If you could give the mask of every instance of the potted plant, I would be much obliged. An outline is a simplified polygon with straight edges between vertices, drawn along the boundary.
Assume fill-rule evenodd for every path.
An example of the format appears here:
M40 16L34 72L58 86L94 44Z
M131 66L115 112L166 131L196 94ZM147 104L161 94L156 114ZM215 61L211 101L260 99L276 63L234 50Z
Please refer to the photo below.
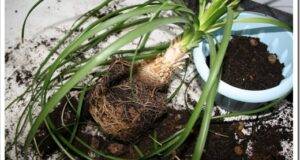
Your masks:
M113 155L109 155L105 152L96 150L76 136L77 130L85 99L87 97L87 103L90 107L89 111L95 120L106 134L123 141L132 140L141 134L141 132L150 129L154 122L162 115L167 98L164 94L159 92L160 87L165 87L169 83L173 72L181 63L190 50L197 46L199 42L206 38L211 39L211 34L220 28L224 28L222 41L218 50L214 49L214 45L211 45L211 57L210 61L211 69L208 79L204 86L202 94L184 128L163 141L159 146L145 155L140 153L140 159L150 159L156 156L167 156L183 144L190 134L196 123L202 122L194 151L193 159L200 159L204 148L210 122L214 118L222 118L222 116L216 117L211 116L219 82L220 72L226 49L230 39L232 25L236 14L236 8L239 2L238 0L216 0L211 2L200 0L200 11L198 15L191 11L180 1L161 1L148 1L144 3L119 9L99 18L93 19L94 15L111 1L104 1L81 17L57 46L53 48L34 76L32 83L22 95L7 106L9 107L30 93L30 98L16 128L15 145L28 119L31 125L24 147L26 152L32 143L39 150L35 138L42 124L48 130L49 135L64 154L71 159L75 159L75 155L87 159L92 159L89 155L74 146L74 140L92 151L98 157L109 159L123 159ZM79 90L80 94L77 107L72 107L76 112L76 121L70 127L62 126L70 137L61 133L49 115L58 105L73 89ZM153 46L146 46L151 32L161 26L179 23L184 32L170 42ZM105 40L105 38L121 31L123 34L103 49L95 52L93 56L78 60L78 55L94 47ZM260 18L244 19L244 22L254 22L275 24L286 28L290 28L278 20L266 17ZM121 50L125 45L140 37L137 48L130 50ZM79 28L87 24L83 31L68 43L66 40ZM272 106L272 104L260 109L232 115L257 113ZM58 49L62 49L55 61L50 63L50 59ZM33 110L42 109L37 118L33 118ZM128 119L122 118L128 113L134 119L132 124ZM100 72L104 67L108 67L108 72ZM132 106L136 106L142 110L134 111ZM115 61L113 56L118 57L122 61ZM174 13L165 15L165 11ZM30 12L41 2L40 0ZM115 95L116 91L122 94ZM64 48L62 44L67 44ZM151 119L151 115L156 118ZM159 108L152 107L157 105Z
M292 67L292 41L293 43L291 31L286 30L274 25L270 24L264 24L258 23L246 24L241 21L240 23L239 19L247 18L260 17L265 17L264 15L252 12L245 12L240 14L236 21L239 22L234 24L232 30L232 34L236 36L249 36L259 38L261 42L265 43L268 47L269 53L275 53L279 59L280 62L284 64L284 69L283 67L282 73L284 77L278 85L271 87L263 89L246 89L234 86L227 82L221 81L220 82L218 90L218 94L216 102L221 106L231 111L241 111L250 110L254 109L258 107L263 103L275 100L288 94L292 89L292 74L293 76ZM206 63L205 57L209 55L208 43L202 41L197 48L194 49L194 57L195 65L202 79L206 81L209 73L209 69ZM216 39L220 39L222 33L216 33L215 35ZM240 54L248 54L241 51L240 50ZM273 77L269 76L268 78L272 80ZM256 54L262 54L261 52ZM264 76L268 76L266 73ZM252 66L253 68L256 66Z

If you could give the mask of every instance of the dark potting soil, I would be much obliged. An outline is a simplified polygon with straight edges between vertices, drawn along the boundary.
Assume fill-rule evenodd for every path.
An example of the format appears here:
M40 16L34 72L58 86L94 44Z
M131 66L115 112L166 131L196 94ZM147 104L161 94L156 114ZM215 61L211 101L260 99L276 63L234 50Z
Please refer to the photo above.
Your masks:
M82 141L96 149L115 156L120 156L127 159L136 159L140 156L134 147L137 147L145 154L149 153L152 149L160 145L153 141L154 138L159 142L164 140L181 129L187 121L189 117L189 111L179 111L171 109L167 111L169 112L162 119L161 123L156 123L155 127L144 134L142 134L139 140L134 143L136 144L122 142L108 137L103 136L100 132L99 125L95 122L86 109L83 109L82 118L81 116L80 122L76 136L82 140ZM75 113L66 99L63 99L61 103L50 115L51 119L57 128L62 128L58 131L61 135L67 139L70 138L70 133L65 129L63 129L62 125L61 120L62 114L66 114L63 119L65 125L70 125L69 130L73 129L72 123L76 122ZM42 155L43 160L44 159L52 155L54 152L59 150L58 146L55 143L50 136L44 123L39 129L37 135L35 137L39 146L39 150ZM83 152L87 154L92 152L76 139L74 139L72 144ZM76 98L72 96L71 100L72 106L77 106ZM107 158L95 158L98 160L104 160ZM156 159L162 159L157 157Z
M70 133L67 129L73 129L72 124L76 122L76 114L73 109L72 107L76 107L78 102L76 98L72 96L69 100L66 98L63 99L55 110L49 114L49 116L52 122L55 126L57 128L61 128L57 131L66 138L69 138L71 134ZM35 137L36 141L39 146L39 150L42 155L42 158L45 158L49 156L59 149L58 147L49 134L48 130L45 124L43 123L40 127ZM65 128L63 126L70 126Z
M284 156L279 153L283 150L281 144L281 140L292 141L292 133L282 126L278 124L271 125L264 123L265 121L275 119L282 110L274 110L270 116L259 118L252 120L225 122L222 120L212 121L210 127L202 160L240 160L245 159L256 160L260 159L269 160L285 160ZM110 154L128 159L137 159L139 156L135 148L139 148L143 154L147 154L156 147L160 145L152 140L161 142L184 127L190 116L190 112L186 110L179 111L170 108L162 119L161 123L157 123L155 127L144 134L134 143L126 143L103 136L100 132L98 125L89 114L88 110L83 110L82 115L76 136L95 149L103 151L105 153ZM178 150L167 157L154 157L153 160L169 160L179 158L182 160L190 160L199 130L199 126L196 126L187 140ZM50 117L57 127L62 127L61 118L64 112L64 120L65 125L71 124L76 121L75 114L76 114L66 100L63 100L61 104L51 113ZM36 136L38 145L40 144L39 150L43 155L43 159L49 156L59 149L50 137L45 126L43 125ZM71 143L77 148L87 154L91 155L92 151L87 148L76 139ZM64 129L58 131L67 139L71 138L69 132ZM243 128L249 130L251 127L252 131L249 135L242 132ZM74 107L77 105L76 98L72 96L71 101ZM97 157L96 160L104 160L106 159ZM247 154L246 150L251 150L251 154ZM72 124L68 129L73 130ZM244 125L249 123L251 121L251 125ZM219 113L218 108L215 113ZM293 106L287 106L288 109Z
M251 90L261 90L271 88L277 86L281 81L284 78L282 74L282 70L284 66L277 58L276 54L272 54L267 50L267 46L263 43L257 38L241 36L234 36L229 43L225 56L223 63L222 74L222 80L236 87Z

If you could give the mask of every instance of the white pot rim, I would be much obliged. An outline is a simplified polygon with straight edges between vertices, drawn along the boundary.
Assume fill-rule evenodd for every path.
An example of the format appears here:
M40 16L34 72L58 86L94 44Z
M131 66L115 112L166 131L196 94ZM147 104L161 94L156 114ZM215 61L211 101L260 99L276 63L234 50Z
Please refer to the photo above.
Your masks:
M293 83L292 77L293 73L289 76L284 78L280 83L280 84L274 87L268 89L262 90L248 90L235 87L223 81L220 81L218 89L218 93L223 95L229 98L239 101L251 103L261 103L271 101L286 95L292 90ZM199 73L201 77L204 81L207 81L209 74L209 68L207 64L206 63L206 58L204 54L203 52L202 54L202 48L200 44L199 47L195 48L193 52L193 57L196 68ZM243 13L245 14L251 14L257 16L262 16L262 14L257 14L253 12ZM292 33L291 32L287 32L288 35L292 37ZM254 25L256 24L252 24L250 25Z

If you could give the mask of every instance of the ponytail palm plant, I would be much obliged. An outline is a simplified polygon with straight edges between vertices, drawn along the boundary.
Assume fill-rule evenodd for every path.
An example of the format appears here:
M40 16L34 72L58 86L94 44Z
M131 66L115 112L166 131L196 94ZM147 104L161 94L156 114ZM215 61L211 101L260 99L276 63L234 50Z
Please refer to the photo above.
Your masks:
M71 159L75 159L73 153L85 159L93 159L72 144L72 140L75 139L98 156L108 159L122 159L104 153L93 148L76 136L78 122L74 125L73 129L69 131L72 135L70 140L58 133L56 127L48 116L60 102L62 98L67 97L72 89L80 90L79 104L76 110L76 119L80 118L84 96L95 83L94 81L105 74L96 69L109 65L113 61L113 57L121 58L133 63L139 63L136 73L130 72L130 78L134 77L150 86L161 86L169 83L173 73L182 63L191 50L203 39L207 39L211 50L210 67L210 75L196 104L189 120L184 128L167 139L157 149L146 155L142 155L140 159L150 159L156 155L166 156L183 144L191 132L197 122L201 122L201 126L195 147L192 159L196 160L200 159L204 148L209 126L211 119L223 117L212 117L212 110L217 90L222 63L231 34L232 23L270 23L286 29L291 29L287 25L273 18L247 18L235 20L239 12L237 8L240 0L215 0L209 1L199 0L199 14L195 13L185 6L183 2L176 0L151 0L144 3L121 8L111 12L100 18L93 17L111 1L104 0L97 6L80 17L65 36L59 41L39 67L31 84L24 93L8 105L8 108L26 96L30 97L25 109L20 118L16 128L14 144L18 141L21 133L27 124L30 123L30 129L25 142L25 151L32 143L38 148L35 141L35 136L41 124L45 124L52 138L63 153ZM176 25L184 31L177 35L173 40L151 46L146 45L152 32L165 25ZM122 32L120 36L106 47L97 51L90 57L83 59L78 59L79 54L89 50L106 41L106 37ZM223 38L217 50L211 33L222 28L224 29ZM262 108L248 112L237 113L224 116L236 116L244 114L253 114L271 107L273 103ZM134 49L123 50L122 48L138 38L140 44ZM53 62L49 62L56 52L61 53ZM86 26L79 35L74 32L82 26ZM36 118L33 117L33 110L41 110ZM92 114L94 119L100 124L97 120L97 115ZM42 1L38 2L29 13L38 5ZM95 72L97 77L91 76ZM173 14L164 14L169 11ZM21 36L24 37L24 28ZM66 41L71 38L71 42ZM199 116L203 111L203 116ZM25 27L26 18L23 27Z

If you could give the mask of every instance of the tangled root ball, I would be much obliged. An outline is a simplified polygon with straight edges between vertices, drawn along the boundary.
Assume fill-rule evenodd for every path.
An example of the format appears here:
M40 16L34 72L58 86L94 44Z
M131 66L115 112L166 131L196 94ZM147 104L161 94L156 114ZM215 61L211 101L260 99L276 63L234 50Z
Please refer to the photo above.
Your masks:
M137 140L138 137L146 131L153 127L158 120L166 113L166 93L162 92L160 88L144 85L146 84L134 77L131 82L129 76L130 64L124 61L116 60L110 67L108 70L108 75L99 79L99 81L90 92L88 98L89 111L95 121L99 124L102 131L107 135L118 140L126 142L131 142Z

